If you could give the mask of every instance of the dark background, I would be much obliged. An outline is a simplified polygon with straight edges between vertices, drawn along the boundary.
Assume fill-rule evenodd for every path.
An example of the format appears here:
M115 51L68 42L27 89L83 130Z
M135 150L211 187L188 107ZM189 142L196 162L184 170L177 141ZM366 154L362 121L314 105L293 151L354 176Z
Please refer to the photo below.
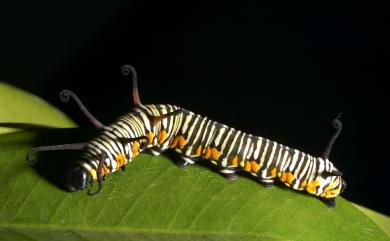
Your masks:
M74 5L66 1L26 2L10 2L1 7L0 65L0 80L10 83L39 95L65 112L81 126L90 126L74 104L62 104L57 95L64 88L74 90L94 114L104 123L108 123L131 108L131 82L120 75L121 64L133 64L138 71L140 92L143 103L168 103L175 104L250 133L266 137L315 155L321 154L332 132L330 122L341 111L344 128L330 159L344 174L349 186L343 196L350 200L389 215L388 195L389 169L388 134L389 129L388 90L384 81L388 80L389 36L385 6L373 2L315 3L291 3L268 1L215 2L183 1L174 2L154 1L79 2Z

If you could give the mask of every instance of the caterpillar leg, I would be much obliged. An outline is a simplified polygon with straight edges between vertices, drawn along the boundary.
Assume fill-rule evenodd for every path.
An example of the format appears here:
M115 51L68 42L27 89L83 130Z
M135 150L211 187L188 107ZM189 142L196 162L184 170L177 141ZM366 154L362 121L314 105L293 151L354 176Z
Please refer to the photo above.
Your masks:
M68 150L84 150L87 145L87 143L74 143L70 144L55 145L47 146L42 146L31 148L31 150L27 153L26 158L27 162L31 165L34 165L36 162L36 158L35 154L38 152L47 151Z
M92 192L92 190L93 189L89 190L88 194L92 196L96 195L101 192L102 188L102 184L103 180L105 177L101 175L102 167L103 169L105 159L107 158L107 154L105 153L103 153L100 158L97 170L98 185L98 189L94 192Z
M221 174L221 175L230 180L236 180L238 177L236 173L236 170L232 168L229 168L223 167L219 169L219 171Z
M185 168L195 163L197 159L192 157L187 157L183 156L180 158L182 159L177 162L178 167Z
M71 99L69 98L72 97L79 107L84 114L97 129L101 130L108 129L110 130L110 128L104 125L93 116L83 104L76 94L69 90L62 90L60 93L60 97L61 101L66 102L67 102Z
M268 179L258 178L259 183L263 185L264 187L268 188L273 187L274 183L274 180L272 179Z
M320 198L322 202L323 201L329 208L335 208L336 206L335 198Z
M160 155L162 151L158 148L154 147L153 147L149 149L150 153L154 155L155 156L159 156Z

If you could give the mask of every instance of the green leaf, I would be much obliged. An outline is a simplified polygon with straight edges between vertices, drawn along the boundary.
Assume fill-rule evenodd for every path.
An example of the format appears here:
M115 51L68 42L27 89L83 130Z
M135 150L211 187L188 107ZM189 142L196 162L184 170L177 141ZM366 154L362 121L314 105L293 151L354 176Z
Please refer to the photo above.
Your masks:
M19 123L26 123L40 125L44 125L50 127L74 127L75 125L73 121L72 121L62 113L40 98L22 90L11 86L7 84L0 82L0 123L10 123L14 124ZM19 129L6 127L0 124L0 134L12 132Z
M249 177L242 177L235 181L230 181L220 176L207 166L195 165L183 170L173 164L173 159L164 156L156 157L143 154L127 165L127 172L119 171L108 176L99 195L92 197L88 195L86 190L78 193L69 193L53 180L53 172L60 181L65 177L59 163L70 162L62 153L57 152L41 154L37 167L28 166L23 158L32 144L37 142L37 138L43 137L45 144L52 142L59 143L59 137L67 141L72 137L82 138L83 134L80 130L53 130L49 133L21 132L0 136L0 181L1 185L0 200L0 240L175 240L390 240L383 231L368 217L343 198L337 198L337 208L331 209L315 198L282 187L264 188Z
M383 214L379 213L375 211L362 206L355 203L352 204L364 213L374 221L378 226L382 228L387 235L389 238L390 236L390 217L387 216Z
M58 152L40 153L37 166L29 166L25 160L26 152L33 146L87 141L91 137L84 131L77 129L51 129L43 131L24 131L0 135L0 240L138 240L324 240L390 240L384 232L370 217L377 222L375 214L364 214L343 198L337 198L337 208L331 209L313 197L279 186L272 188L264 188L248 176L244 176L235 181L225 180L208 165L195 165L183 170L174 165L177 155L156 157L143 154L127 166L127 171L110 174L104 183L102 193L93 197L87 195L87 190L76 193L71 193L64 190L64 178L66 169L79 153L75 152ZM55 126L69 126L73 124L60 113L49 106L31 105L21 102L15 109L21 108L15 119L9 118L9 122L17 121L28 122L30 118L22 118L24 113L34 113L42 117L39 124ZM0 101L5 101L5 96L19 92L7 86L0 85L0 90L8 89L5 95L0 93ZM32 102L33 97L20 93L14 95L28 102ZM380 227L384 228L390 222L388 217L381 216ZM7 111L1 110L0 116L13 111L11 107ZM20 102L11 102L13 106Z

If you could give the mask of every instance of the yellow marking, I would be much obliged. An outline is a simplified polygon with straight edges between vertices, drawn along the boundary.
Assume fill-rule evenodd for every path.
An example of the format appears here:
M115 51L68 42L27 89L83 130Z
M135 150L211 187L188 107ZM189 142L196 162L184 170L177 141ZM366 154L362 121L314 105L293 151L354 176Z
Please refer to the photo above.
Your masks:
M276 177L277 173L276 172L276 168L273 168L271 171L271 177Z
M254 161L250 161L251 167L251 171L256 173L260 168L259 164L258 164Z
M240 165L243 169L245 166L245 162L243 160L240 162Z
M201 155L202 145L201 145L197 148L196 152L196 156L200 156Z
M211 154L211 151L209 147L207 147L205 152L203 156L204 159L209 159Z
M307 182L306 178L303 182L301 182L299 190L304 190L302 189L306 188Z
M117 168L118 168L126 164L127 163L127 159L126 158L123 154L118 154L120 155L116 156L117 164Z
M334 190L328 190L326 193L326 195L323 195L327 198L330 198L335 197L340 194L340 188L338 188Z
M246 161L245 168L244 170L248 172L251 170L251 165L249 161L247 163Z
M89 172L91 175L93 180L97 180L97 174L96 170L92 169L90 169Z
M232 159L231 164L231 166L236 167L238 166L238 157L236 156Z
M159 132L158 136L158 140L159 144L161 144L166 140L167 136L167 132L165 130L161 130L163 131Z
M211 155L212 159L217 160L218 160L221 154L216 148L211 148Z
M139 151L140 144L138 142L134 142L133 146L132 147L132 151L133 155L137 155Z
M147 135L147 136L149 143L153 143L154 136L152 132L148 132Z
M321 197L324 197L329 198L337 196L340 192L340 188L334 189L336 190L330 190L332 189L336 186L337 182L333 182L331 183L330 183L328 187L326 187L321 195Z
M316 193L316 189L317 187L320 183L320 181L319 180L315 180L311 182L306 186L306 191L312 194L315 194Z
M295 178L293 174L291 172L287 172L289 173L286 173L286 180L288 184L291 184Z
M281 182L285 183L287 178L287 176L285 172L282 172L282 173L279 179L280 179Z

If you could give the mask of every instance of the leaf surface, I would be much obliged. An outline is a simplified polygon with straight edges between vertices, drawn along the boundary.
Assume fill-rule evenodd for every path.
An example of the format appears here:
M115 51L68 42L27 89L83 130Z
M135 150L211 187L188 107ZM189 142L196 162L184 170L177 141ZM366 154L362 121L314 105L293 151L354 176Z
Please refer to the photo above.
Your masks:
M38 97L27 92L7 84L0 82L0 134L5 133L13 132L18 130L18 128L13 128L8 125L4 125L4 123L11 124L35 124L28 127L40 127L44 126L51 127L74 127L75 123L62 113L45 101Z

